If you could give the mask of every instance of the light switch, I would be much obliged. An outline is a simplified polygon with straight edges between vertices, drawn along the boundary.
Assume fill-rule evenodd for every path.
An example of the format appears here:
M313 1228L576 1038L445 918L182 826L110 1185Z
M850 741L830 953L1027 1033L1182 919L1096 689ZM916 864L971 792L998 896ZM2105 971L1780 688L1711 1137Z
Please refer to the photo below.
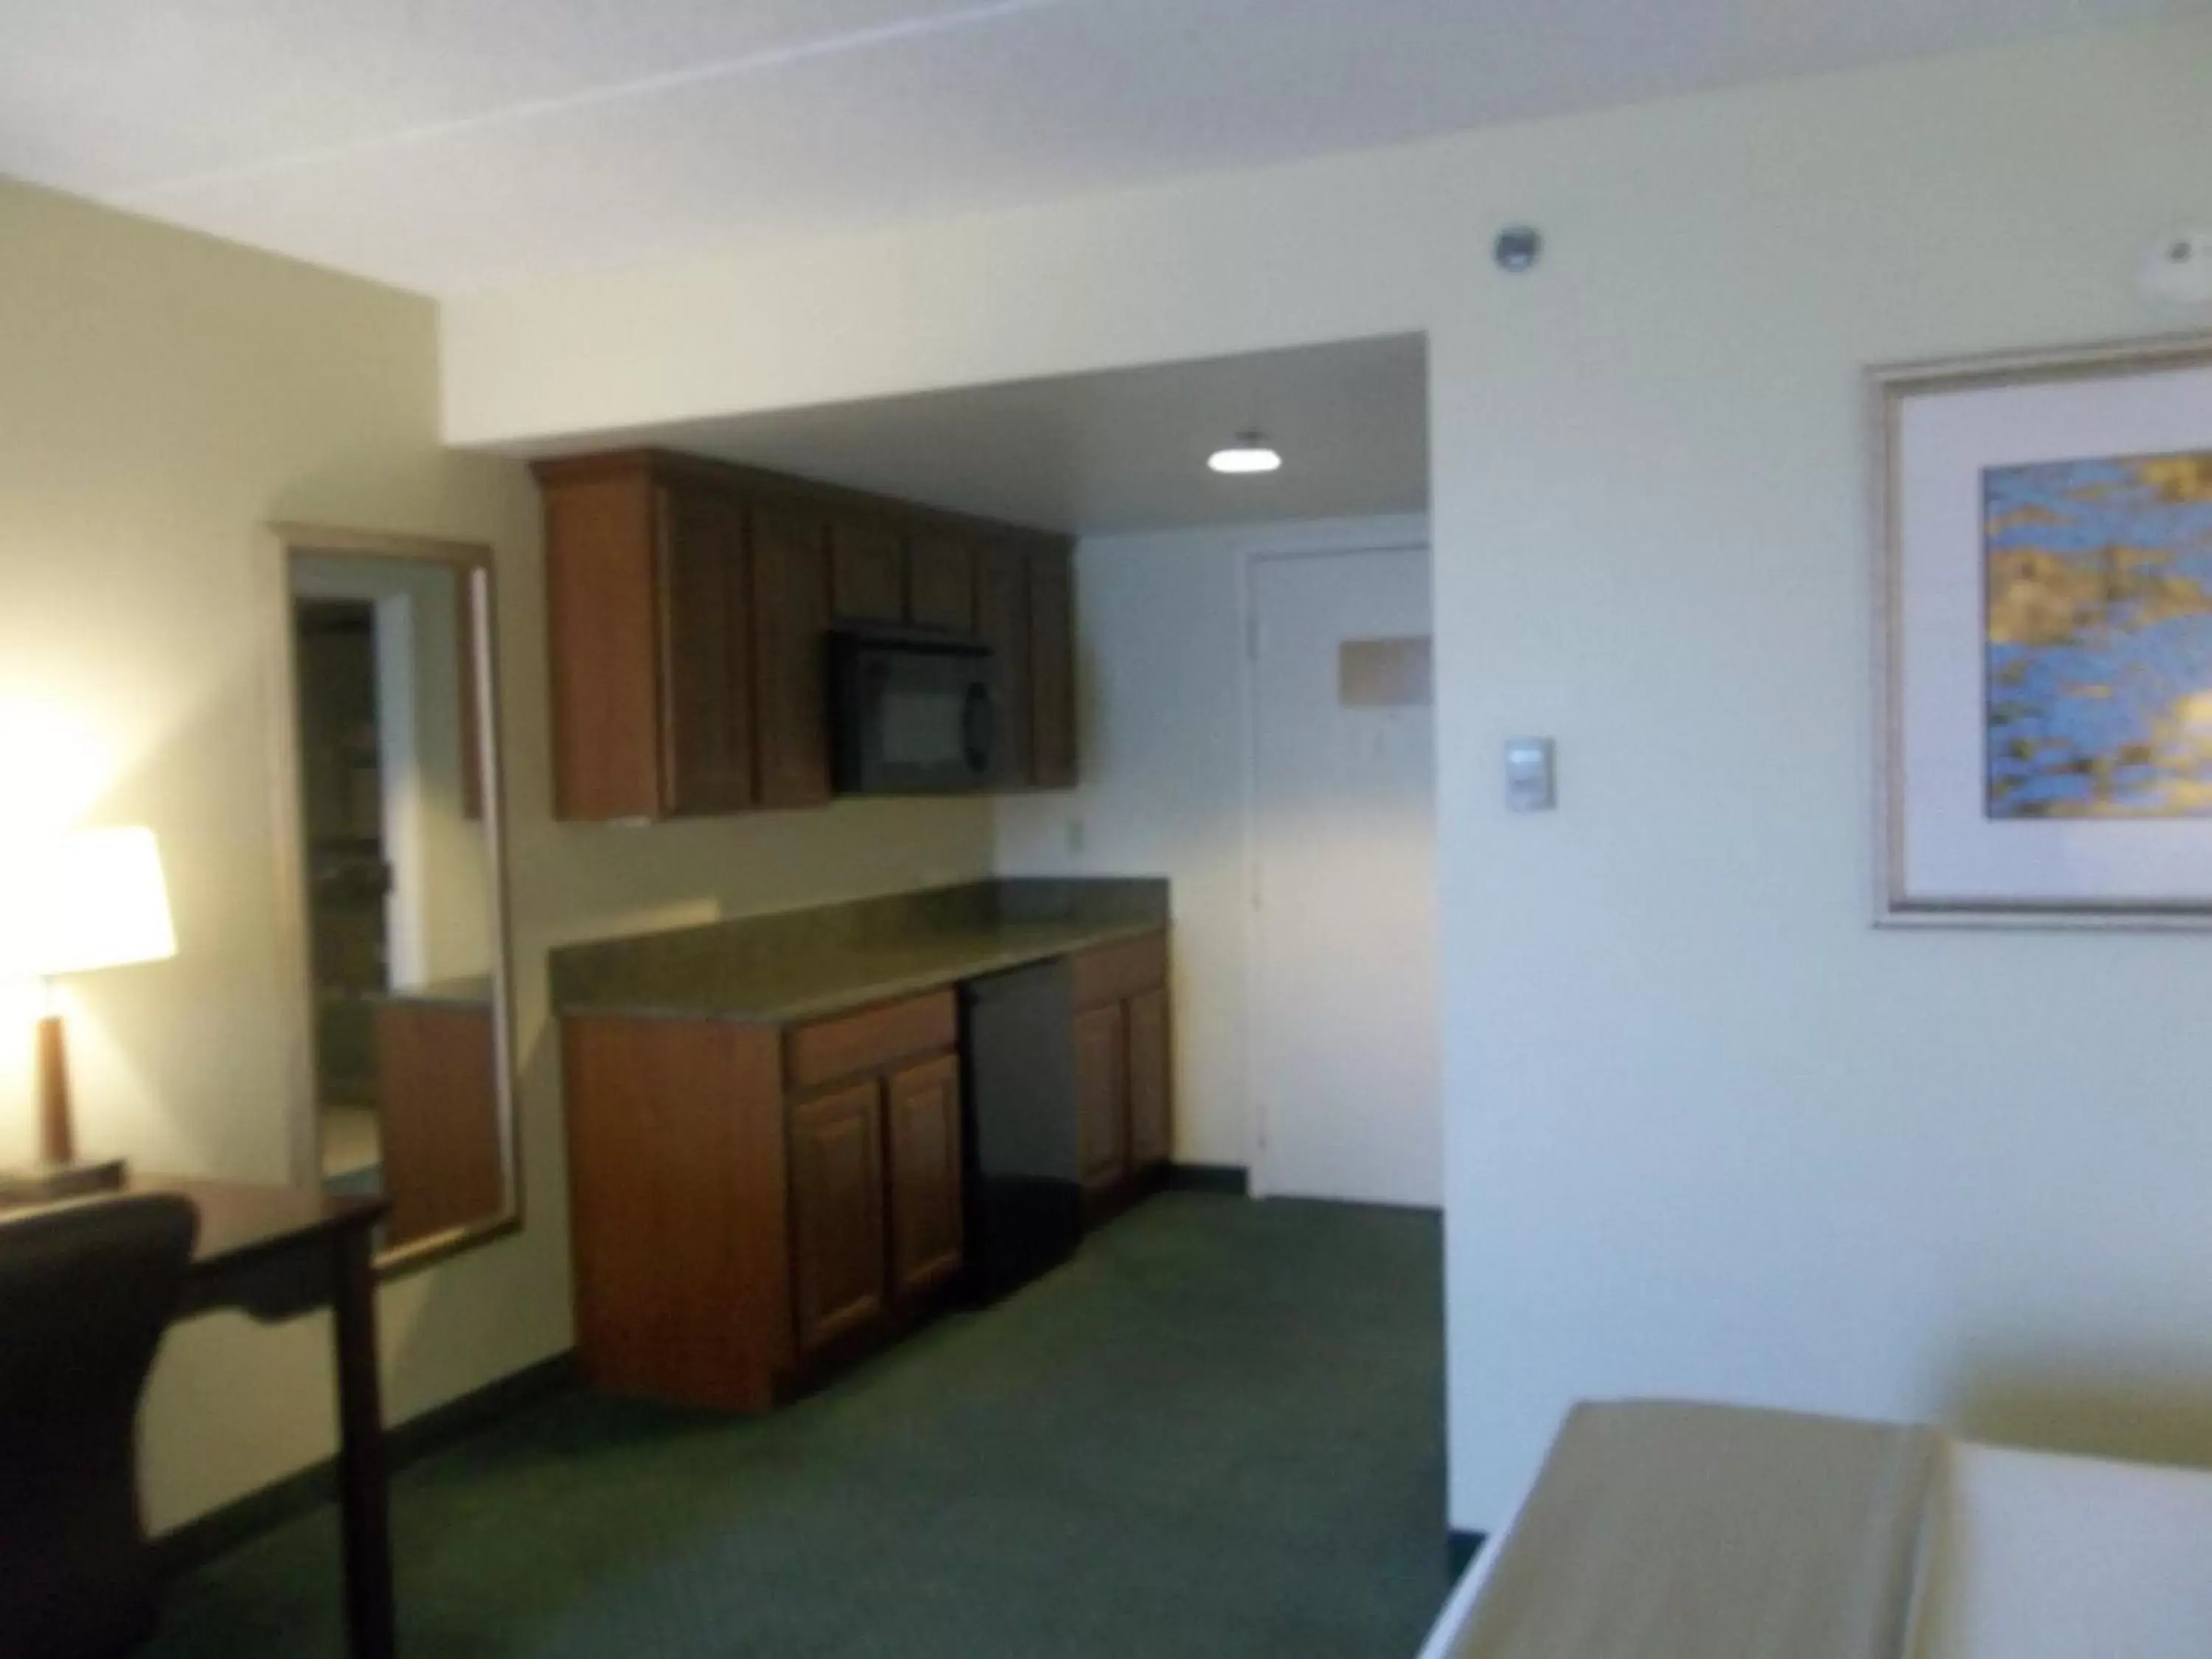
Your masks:
M1550 738L1518 738L1509 740L1505 747L1506 804L1509 811L1518 812L1547 811L1556 809L1555 743Z

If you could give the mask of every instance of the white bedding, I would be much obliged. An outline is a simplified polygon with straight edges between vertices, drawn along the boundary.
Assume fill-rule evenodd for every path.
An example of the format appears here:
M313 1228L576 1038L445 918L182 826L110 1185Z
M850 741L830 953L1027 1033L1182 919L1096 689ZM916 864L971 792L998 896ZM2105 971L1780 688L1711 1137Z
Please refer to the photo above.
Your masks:
M2212 1659L2212 1473L1950 1443L1937 1476L1913 1659ZM1455 1587L1421 1652L1420 1659L1448 1659L1498 1560L1510 1522Z
M1957 1443L1938 1491L1935 1534L1923 1601L1918 1659L2212 1659L2212 1473Z

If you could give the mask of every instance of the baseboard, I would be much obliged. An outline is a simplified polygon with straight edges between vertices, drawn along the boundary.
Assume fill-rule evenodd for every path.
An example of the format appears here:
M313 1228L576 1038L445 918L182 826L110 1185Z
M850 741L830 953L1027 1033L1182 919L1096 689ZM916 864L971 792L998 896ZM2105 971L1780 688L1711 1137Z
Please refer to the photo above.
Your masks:
M1486 1534L1469 1530L1452 1529L1447 1534L1447 1558L1448 1577L1455 1584L1478 1557L1486 1540Z
M335 1459L311 1467L196 1518L155 1539L153 1544L164 1570L173 1576L192 1571L259 1535L336 1499ZM574 1353L567 1352L502 1377L388 1430L386 1438L388 1468L395 1473L577 1382L578 1372Z
M1242 1166L1176 1164L1168 1167L1163 1185L1168 1189L1208 1193L1243 1197L1249 1197L1249 1172Z

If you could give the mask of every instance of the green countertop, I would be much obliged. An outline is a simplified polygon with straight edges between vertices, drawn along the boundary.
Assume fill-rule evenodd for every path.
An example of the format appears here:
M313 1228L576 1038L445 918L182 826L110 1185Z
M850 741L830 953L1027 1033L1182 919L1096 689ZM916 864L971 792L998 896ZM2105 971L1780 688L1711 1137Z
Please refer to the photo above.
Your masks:
M1168 925L1166 884L1149 881L1006 881L735 920L700 928L569 948L554 956L555 1004L561 1014L733 1020L772 1025L804 1023L1164 930Z
M673 977L626 995L612 993L563 1002L562 1013L678 1018L720 1018L755 1024L805 1023L1071 954L1092 947L1160 931L1164 923L1111 923L1018 924L852 949L834 961L803 963L760 971L702 971L686 984Z

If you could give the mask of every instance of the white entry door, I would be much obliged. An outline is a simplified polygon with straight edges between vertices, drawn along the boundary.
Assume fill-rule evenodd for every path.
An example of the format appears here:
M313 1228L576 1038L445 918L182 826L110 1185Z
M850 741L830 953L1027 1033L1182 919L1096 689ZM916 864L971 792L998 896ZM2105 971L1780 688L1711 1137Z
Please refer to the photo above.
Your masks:
M1254 1053L1261 1144L1255 1184L1261 1193L1425 1206L1441 1205L1441 1109L1437 1005L1434 774L1430 557L1425 549L1257 557L1253 562Z

